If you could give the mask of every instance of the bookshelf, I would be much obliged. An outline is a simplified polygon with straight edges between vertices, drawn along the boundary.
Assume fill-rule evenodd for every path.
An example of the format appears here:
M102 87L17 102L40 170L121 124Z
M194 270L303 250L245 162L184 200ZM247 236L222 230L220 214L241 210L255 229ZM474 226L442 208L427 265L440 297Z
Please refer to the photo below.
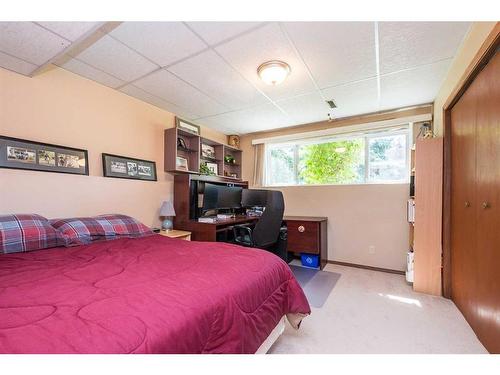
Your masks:
M200 136L175 127L174 128L166 129L164 133L164 171L177 174L185 173L196 174L204 174L237 181L241 181L242 175L242 151L238 149ZM209 174L204 172L207 168L212 170L216 169L216 173Z
M411 259L411 272L407 272L407 281L412 283L414 291L441 296L441 211L442 177L442 164L438 161L442 160L442 151L443 145L442 138L416 138L423 123L414 123L412 145L410 152L410 166L411 170L410 179L410 189L408 202L409 242L409 251L408 255ZM413 215L410 214L410 204L414 204Z

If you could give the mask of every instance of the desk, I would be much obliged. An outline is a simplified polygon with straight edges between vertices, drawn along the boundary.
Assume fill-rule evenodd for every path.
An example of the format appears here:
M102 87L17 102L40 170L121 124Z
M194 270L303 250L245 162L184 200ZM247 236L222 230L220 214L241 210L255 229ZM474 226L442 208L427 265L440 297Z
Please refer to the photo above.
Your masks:
M236 216L235 218L227 219L222 219L217 221L213 223L202 223L195 220L190 220L186 221L181 224L178 224L178 227L180 227L184 230L189 230L192 234L192 240L197 241L208 241L215 242L217 239L217 233L225 232L226 231L231 230L232 226L239 224L253 223L259 219L258 217L240 216Z
M287 250L296 254L302 253L308 253L320 255L320 267L322 270L327 263L327 253L328 249L327 238L327 217L291 216L285 216L283 221L288 228L288 239ZM193 241L209 241L213 242L217 241L217 235L230 230L236 224L254 223L260 219L258 217L242 216L236 216L235 218L219 220L213 223L201 223L195 220L188 220L178 227L191 232Z

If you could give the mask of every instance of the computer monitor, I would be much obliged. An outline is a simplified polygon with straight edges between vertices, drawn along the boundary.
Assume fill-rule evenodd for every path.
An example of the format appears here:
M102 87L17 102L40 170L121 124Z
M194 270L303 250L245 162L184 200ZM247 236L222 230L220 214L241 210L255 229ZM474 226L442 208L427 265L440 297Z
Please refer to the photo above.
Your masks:
M218 201L218 209L233 209L241 207L242 191L242 187L219 186Z
M203 210L205 211L219 209L232 209L241 207L241 197L242 187L231 187L223 185L218 185L207 183L205 183L204 191L203 204Z
M218 186L213 184L205 183L203 197L203 211L205 211L217 209L218 195Z
M242 194L242 201L241 203L242 207L252 207L257 206L261 207L266 205L267 195L268 190L247 189L243 189Z

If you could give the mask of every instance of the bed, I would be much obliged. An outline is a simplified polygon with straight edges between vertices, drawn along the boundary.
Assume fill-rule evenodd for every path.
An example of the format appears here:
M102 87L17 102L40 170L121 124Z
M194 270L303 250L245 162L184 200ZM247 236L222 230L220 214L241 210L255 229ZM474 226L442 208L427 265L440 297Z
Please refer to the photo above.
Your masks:
M68 248L60 247L23 253L0 255L0 353L252 353L266 351L283 326L283 316L297 329L302 319L310 313L310 308L302 290L285 262L274 255L263 250L245 248L225 243L193 242L154 235L141 238L125 238Z

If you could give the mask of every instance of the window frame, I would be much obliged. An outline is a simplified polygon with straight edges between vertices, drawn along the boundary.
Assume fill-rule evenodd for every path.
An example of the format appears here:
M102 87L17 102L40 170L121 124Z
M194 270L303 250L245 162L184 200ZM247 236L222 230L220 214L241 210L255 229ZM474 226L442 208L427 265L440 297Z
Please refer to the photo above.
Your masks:
M357 131L349 133L316 137L305 140L291 140L283 142L269 142L265 144L265 155L264 162L265 176L264 187L314 186L338 186L361 185L398 184L409 184L411 172L411 146L410 142L413 136L412 131L412 123L405 123L398 126L393 126L383 129L361 132ZM298 151L300 146L305 145L351 140L352 139L364 139L364 159L365 164L364 177L363 181L345 184L302 184L298 183ZM392 180L386 181L376 180L374 181L369 178L370 169L369 150L369 140L375 138L380 138L386 136L395 136L396 135L405 134L406 148L404 163L406 167L405 177L400 180ZM294 158L293 169L294 181L290 183L280 183L270 184L271 156L272 146L293 147Z

